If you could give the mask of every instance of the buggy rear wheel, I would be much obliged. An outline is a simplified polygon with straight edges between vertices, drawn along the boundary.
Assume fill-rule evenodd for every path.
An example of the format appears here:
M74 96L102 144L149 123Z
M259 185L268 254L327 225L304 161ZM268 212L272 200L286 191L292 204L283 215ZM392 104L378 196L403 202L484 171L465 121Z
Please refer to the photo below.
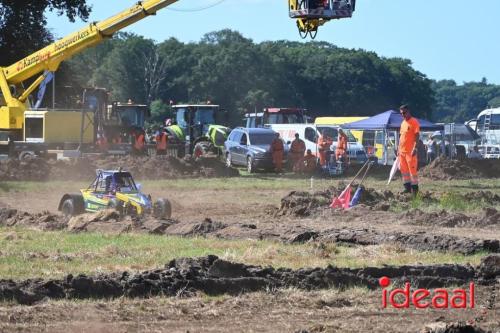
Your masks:
M167 219L171 217L171 204L169 200L165 199L159 199L154 203L153 208L153 216L156 218L165 218Z
M84 212L84 202L82 197L80 196L73 195L71 196L67 196L65 200L62 203L60 207L60 211L64 214L63 215L67 217L74 216L78 215Z

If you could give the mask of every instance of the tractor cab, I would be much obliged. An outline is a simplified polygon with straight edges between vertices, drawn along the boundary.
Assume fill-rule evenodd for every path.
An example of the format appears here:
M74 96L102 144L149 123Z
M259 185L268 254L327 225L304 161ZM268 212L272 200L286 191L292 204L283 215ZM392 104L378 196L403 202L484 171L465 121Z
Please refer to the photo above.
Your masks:
M292 18L297 19L297 24L301 37L304 38L309 34L311 38L315 38L318 27L331 20L335 19L350 18L355 10L355 0L289 0L289 16Z
M191 105L176 105L172 106L176 123L183 131L187 135L194 137L200 137L207 133L210 125L216 124L216 119L220 111L219 105L197 105L193 104Z
M130 101L127 103L114 102L110 105L108 105L106 113L103 120L103 125L104 131L109 140L122 143L129 142L135 130L144 128L145 121L150 115L150 110L148 106L143 104L137 104Z
M170 130L175 137L181 138L185 145L185 149L181 154L193 154L197 157L213 152L219 154L228 135L231 129L216 123L220 122L224 112L220 109L219 105L205 104L186 104L184 105L176 105L172 106L174 115L175 124L169 127L166 131Z
M296 108L264 108L263 112L255 113L249 113L245 114L245 124L247 128L264 127L269 125L280 124L303 124L307 123L306 109Z

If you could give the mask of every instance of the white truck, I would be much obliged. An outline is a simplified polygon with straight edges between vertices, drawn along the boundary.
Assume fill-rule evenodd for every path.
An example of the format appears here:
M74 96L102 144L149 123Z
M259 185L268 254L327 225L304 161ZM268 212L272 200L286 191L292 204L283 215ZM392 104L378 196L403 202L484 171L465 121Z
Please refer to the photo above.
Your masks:
M305 142L306 149L310 149L314 155L318 156L318 149L317 140L320 134L326 135L334 140L330 148L331 152L335 152L337 143L339 126L331 125L298 124L270 124L268 127L279 133L281 137L289 147L291 143L295 138L295 134L298 133L300 138ZM349 131L344 130L348 137L348 156L351 164L355 164L364 163L368 158L363 146L359 143Z

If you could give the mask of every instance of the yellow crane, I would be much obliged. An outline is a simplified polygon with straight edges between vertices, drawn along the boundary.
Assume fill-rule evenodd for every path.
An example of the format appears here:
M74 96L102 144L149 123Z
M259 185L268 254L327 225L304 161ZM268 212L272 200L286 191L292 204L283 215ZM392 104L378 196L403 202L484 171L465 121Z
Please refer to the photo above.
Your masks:
M24 141L23 129L25 125L25 112L30 108L29 97L45 79L49 72L53 72L57 70L61 62L86 49L96 45L108 38L112 37L114 33L150 15L154 15L160 10L177 2L179 0L147 0L138 3L131 7L103 21L91 24L86 27L63 38L28 56L7 67L0 67L0 143L6 144L11 141ZM297 19L299 30L303 36L309 34L314 37L319 26L334 18L350 17L354 8L353 4L354 0L289 0L289 9L290 17ZM22 84L27 80L38 76L27 88ZM325 4L320 8L316 5L319 1Z

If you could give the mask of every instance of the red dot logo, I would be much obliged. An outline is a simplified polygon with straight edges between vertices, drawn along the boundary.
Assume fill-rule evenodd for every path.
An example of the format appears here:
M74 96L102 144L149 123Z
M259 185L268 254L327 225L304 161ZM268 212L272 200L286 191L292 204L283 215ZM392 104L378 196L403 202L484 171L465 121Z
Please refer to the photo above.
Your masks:
M383 288L388 287L390 285L391 281L388 277L384 276L379 279L379 285Z

